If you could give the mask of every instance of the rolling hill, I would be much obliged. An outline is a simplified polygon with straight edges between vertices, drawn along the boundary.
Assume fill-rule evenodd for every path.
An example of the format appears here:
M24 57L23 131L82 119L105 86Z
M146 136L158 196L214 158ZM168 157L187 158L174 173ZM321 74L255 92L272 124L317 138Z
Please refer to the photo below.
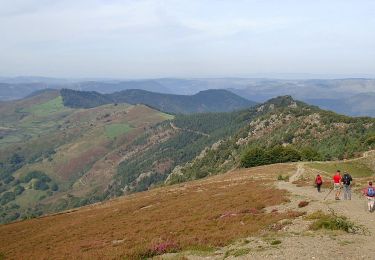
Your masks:
M173 117L143 105L135 105L112 103L89 108L73 108L64 106L63 98L59 91L49 90L20 101L0 105L2 115L0 144L1 176L0 196L1 204L1 220L5 222L80 206L122 195L146 190L156 186L202 178L224 172L237 167L281 162L305 160L331 160L355 157L362 152L375 147L375 120L370 118L352 118L325 111L295 100L289 96L279 97L253 107L244 110L222 113L181 114ZM85 93L96 97L97 93Z
M90 197L91 201L100 200L104 191L111 182L121 158L118 154L120 149L125 149L134 138L141 135L149 128L163 121L174 117L142 105L112 104L90 109L73 109L64 106L60 93L56 90L48 90L15 102L4 102L0 104L0 111L2 116L0 122L0 202L1 222L40 214L48 210L43 204L53 205L53 211L70 207L63 202L55 203L62 196L71 196L69 192Z
M321 107L323 109L331 110L339 113L354 116L370 116L375 117L375 92L370 92L368 93L363 93L351 96L351 97L339 99L306 99L307 103Z
M355 259L359 256L371 259L372 255L374 232L373 219L371 215L364 212L363 201L355 191L351 201L340 202L334 201L334 195L328 196L329 189L325 187L319 194L310 182L318 172L328 179L332 173L323 165L318 171L307 163L288 163L264 166L247 169L239 169L208 178L165 187L156 188L146 192L118 198L109 201L41 217L0 226L0 256L6 259L189 259L223 259L227 258L260 259L276 258L289 259L313 259L323 255L325 259L333 259L340 255ZM355 175L356 182L362 184L353 186L354 191L362 187L368 178L361 175ZM347 252L342 252L343 247L350 244L352 248ZM322 243L331 250L320 250ZM344 165L348 162L336 162Z
M90 259L141 259L162 253L163 249L159 251L156 247L166 245L174 252L182 250L194 249L200 251L212 252L214 248L226 245L239 238L259 233L263 229L282 220L291 220L302 214L293 211L279 212L268 212L265 207L275 206L287 201L287 192L273 188L273 182L276 178L278 173L288 174L296 168L292 165L284 165L275 168L247 170L189 183L182 186L173 186L160 188L126 197L119 198L108 202L93 205L74 210L40 218L0 226L0 252L5 258L24 259L43 259L47 258ZM254 180L254 176L262 177L262 180ZM267 195L262 195L265 191Z
M214 146L207 149L191 162L175 170L167 179L171 183L184 181L203 177L219 173L241 165L259 165L286 161L313 160L332 160L356 157L363 151L373 148L375 143L375 119L369 118L356 118L340 115L294 100L289 95L272 99L247 111L247 117L252 119L250 123L240 129L229 138L222 140Z
M209 112L227 112L246 108L255 105L255 103L242 98L226 90L211 90L203 91L191 96L183 95L177 95L157 93L137 89L127 90L110 94L100 94L96 92L82 92L64 89L61 92L65 106L78 108L81 107L88 108L111 103L144 104L164 112L175 114L183 114Z
M375 117L374 107L371 96L375 89L375 80L370 78L325 79L294 79L250 78L211 78L189 79L166 78L154 79L132 80L100 79L83 79L79 80L67 79L60 79L37 77L18 77L14 78L0 78L0 100L9 100L23 98L35 91L48 88L53 89L60 89L64 88L82 91L94 91L104 94L108 94L125 90L136 89L159 93L181 95L193 95L201 91L212 89L225 89L230 91L243 98L261 103L276 96L286 95L290 95L294 98L310 104L319 106L323 109L328 109L338 113L353 116L370 116ZM162 106L166 104L157 104Z

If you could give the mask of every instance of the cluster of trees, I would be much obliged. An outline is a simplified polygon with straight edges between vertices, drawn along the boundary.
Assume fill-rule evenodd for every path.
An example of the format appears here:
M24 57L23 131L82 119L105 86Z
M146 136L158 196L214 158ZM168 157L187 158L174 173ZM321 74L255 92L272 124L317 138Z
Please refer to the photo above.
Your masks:
M100 106L106 104L112 103L114 102L110 98L103 94L101 94L97 92L92 91L88 92L84 91L79 91L68 89L63 89L60 91L61 97L62 95L64 105L69 107L76 108L90 108Z
M247 149L243 154L241 158L241 167L251 167L270 164L279 163L290 162L294 162L302 160L320 160L321 156L318 152L310 147L306 147L300 151L290 146L282 147L284 146L276 146L272 148L262 148L256 147Z
M51 191L57 191L59 186L55 183L51 183L51 178L41 171L31 171L26 174L25 175L20 177L19 180L22 183L28 183L32 180L34 180L32 184L32 187L36 190L46 190L51 189Z
M23 166L25 162L25 158L17 153L13 153L8 159L1 162L0 163L0 182L1 180L4 184L8 184L14 180L14 178L12 175L13 172L17 170Z

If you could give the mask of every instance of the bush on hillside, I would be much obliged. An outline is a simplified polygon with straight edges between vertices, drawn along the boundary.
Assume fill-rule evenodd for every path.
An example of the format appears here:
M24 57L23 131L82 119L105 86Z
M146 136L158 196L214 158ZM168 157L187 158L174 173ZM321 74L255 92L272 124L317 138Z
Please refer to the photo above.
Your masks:
M20 181L23 183L27 183L31 180L33 179L37 179L43 182L50 182L51 180L44 172L38 171L30 171L32 172L28 172L27 174L20 178Z
M38 179L34 182L33 187L36 190L45 190L49 189L49 186L44 182Z
M59 188L57 184L55 183L53 183L50 188L51 188L52 191L58 191Z
M267 154L264 149L258 148L251 148L253 149L248 149L243 155L241 159L241 165L244 167L251 167L263 165L271 163L270 162L270 161Z
M371 136L366 139L366 143L369 145L374 145L375 143L375 135L373 136Z
M311 224L310 229L315 230L323 229L334 230L341 230L350 233L354 233L363 232L363 230L345 217L336 215L333 211L331 214L327 214L322 212L323 211L318 211L313 213L306 217L307 219L312 220L316 220Z
M12 175L8 175L4 177L3 180L4 184L8 184L14 180L15 179Z
M23 186L19 185L17 185L14 190L15 195L19 195L23 193L24 189L25 190Z
M26 159L22 156L16 153L15 154L14 153L10 159L10 163L15 166L22 164L25 160Z
M302 160L307 161L319 161L323 159L319 152L314 149L310 147L303 147L301 150L301 154Z
M251 167L270 164L276 163L293 162L298 161L302 159L301 154L295 149L291 147L276 146L270 149L268 148L262 149L257 147L253 148L249 148L249 149L245 151L241 158L241 167Z
M0 200L0 204L3 205L4 205L9 202L14 200L15 199L15 195L14 192L12 192L8 191L10 192L6 192L1 196Z

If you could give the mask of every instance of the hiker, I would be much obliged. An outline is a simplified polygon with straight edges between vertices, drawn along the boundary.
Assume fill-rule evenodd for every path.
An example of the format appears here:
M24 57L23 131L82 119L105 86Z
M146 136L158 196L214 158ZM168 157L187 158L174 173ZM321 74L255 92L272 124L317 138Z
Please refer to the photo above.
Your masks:
M346 172L345 172L342 178L343 187L344 191L344 200L351 200L351 186L352 178L350 174Z
M322 177L318 174L316 177L315 182L317 189L318 193L319 192L321 191L321 187L323 183Z
M367 197L368 203L368 211L371 212L374 210L375 194L375 190L373 186L372 187L372 183L370 180L368 187L364 189L363 194Z
M340 197L341 189L341 171L339 170L338 169L336 173L333 177L333 186L334 184L333 188L335 192L335 200L340 200L339 195Z

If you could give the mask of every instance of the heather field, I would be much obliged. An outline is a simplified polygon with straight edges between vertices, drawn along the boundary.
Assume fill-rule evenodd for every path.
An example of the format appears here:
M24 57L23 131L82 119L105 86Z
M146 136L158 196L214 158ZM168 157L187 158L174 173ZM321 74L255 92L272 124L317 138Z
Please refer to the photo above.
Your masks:
M292 219L299 215L294 212L270 212L265 210L266 207L285 203L289 200L286 192L275 188L274 183L278 174L283 173L286 177L296 171L295 165L289 165L285 164L239 170L193 182L159 188L62 213L0 226L0 251L6 258L15 259L98 259L102 258L131 259L155 255L161 252L166 248L170 251L181 251L193 248L214 248L224 246L240 238L256 234L283 219Z

